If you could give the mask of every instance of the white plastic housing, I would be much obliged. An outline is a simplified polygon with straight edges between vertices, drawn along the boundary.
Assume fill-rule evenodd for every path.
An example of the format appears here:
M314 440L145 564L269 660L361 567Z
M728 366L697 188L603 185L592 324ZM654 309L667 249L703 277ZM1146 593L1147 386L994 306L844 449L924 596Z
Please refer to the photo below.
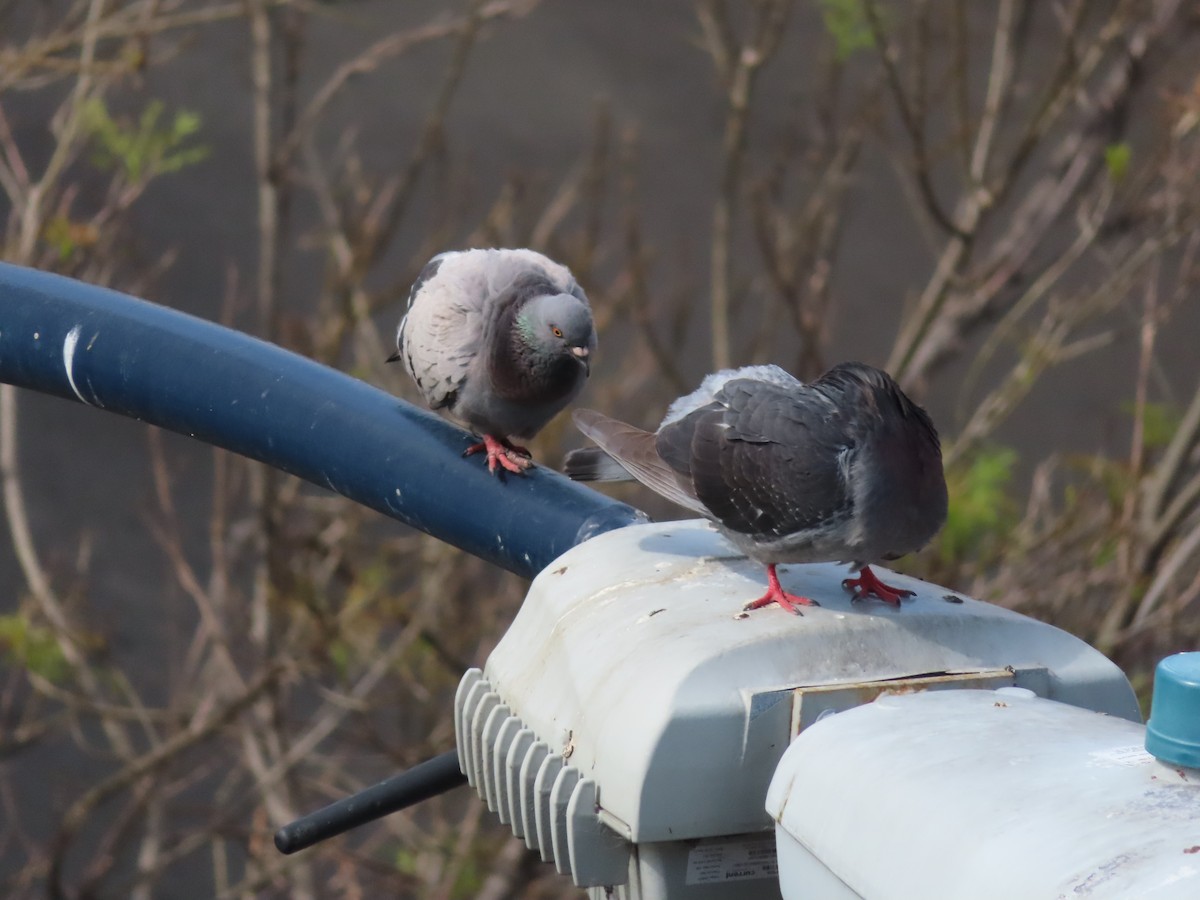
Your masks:
M1200 771L1166 767L1143 750L1145 728L1134 723L1034 697L1029 692L1011 689L882 696L872 703L827 718L801 734L785 754L767 795L767 810L777 820L780 878L784 898L908 900L915 897L990 900L1043 897L1142 898L1182 900L1200 897Z

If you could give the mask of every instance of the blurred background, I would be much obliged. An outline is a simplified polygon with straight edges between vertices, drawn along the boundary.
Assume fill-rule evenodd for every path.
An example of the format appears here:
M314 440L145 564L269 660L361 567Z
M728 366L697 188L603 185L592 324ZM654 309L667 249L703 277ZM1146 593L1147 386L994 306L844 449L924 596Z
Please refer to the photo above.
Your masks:
M1159 656L1197 647L1200 628L1200 304L1196 299L1200 161L1200 14L1184 0L823 0L323 2L280 0L0 0L0 259L100 283L254 333L412 399L404 374L384 365L412 278L436 251L472 246L531 246L570 266L593 302L601 343L582 403L652 428L672 399L716 368L771 360L806 379L847 358L884 366L930 410L943 436L952 511L936 543L898 568L1067 628L1116 659L1144 696ZM337 497L206 446L85 407L4 387L0 397L0 478L0 894L6 897L553 897L578 895L463 793L440 798L292 858L276 854L270 836L280 824L453 746L451 696L463 669L482 662L518 608L526 583ZM552 466L581 440L563 415L535 441L534 456ZM622 487L619 496L661 518L680 514L644 491Z

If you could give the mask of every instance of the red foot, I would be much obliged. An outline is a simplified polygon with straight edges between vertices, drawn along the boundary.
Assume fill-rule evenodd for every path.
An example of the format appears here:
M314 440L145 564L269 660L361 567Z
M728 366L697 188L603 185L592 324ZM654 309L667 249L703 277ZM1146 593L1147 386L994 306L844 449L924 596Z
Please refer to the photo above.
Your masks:
M884 583L870 570L869 566L862 566L858 578L847 578L842 583L843 588L850 588L854 593L854 599L863 599L872 595L892 605L899 606L901 598L913 596L913 591L893 587Z
M489 472L495 473L498 465L504 469L515 474L521 474L533 465L530 452L524 447L513 444L503 438L499 439L485 434L482 442L470 446L462 453L464 457L483 451L487 453L487 465Z
M767 568L768 580L768 588L766 593L761 597L746 604L743 609L747 611L757 609L774 602L788 612L797 615L802 615L799 606L820 606L817 602L811 599L784 591L777 577L775 564L769 564Z

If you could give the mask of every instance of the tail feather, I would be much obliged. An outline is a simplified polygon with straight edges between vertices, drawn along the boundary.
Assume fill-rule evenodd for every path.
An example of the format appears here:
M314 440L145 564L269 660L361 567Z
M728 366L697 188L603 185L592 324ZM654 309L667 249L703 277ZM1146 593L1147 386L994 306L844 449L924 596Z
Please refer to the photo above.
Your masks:
M648 487L677 504L704 515L709 515L708 510L676 472L657 454L656 435L587 409L578 409L573 414L573 420L581 432L595 442L602 452L598 454L588 450L574 451L571 455L584 454L575 467L616 476L617 467ZM609 479L595 478L591 480L620 480L618 476ZM608 462L599 461L601 456L608 457ZM576 477L568 467L567 474Z
M634 480L634 476L616 460L599 447L587 447L570 451L564 459L563 470L572 480L587 482L610 482Z

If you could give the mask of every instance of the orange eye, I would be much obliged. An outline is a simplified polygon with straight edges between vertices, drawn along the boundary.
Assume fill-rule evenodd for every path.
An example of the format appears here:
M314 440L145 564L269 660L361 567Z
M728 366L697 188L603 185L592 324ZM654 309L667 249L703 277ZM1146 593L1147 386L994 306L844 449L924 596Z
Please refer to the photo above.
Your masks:
M561 338L563 337L563 333L559 327L555 326L551 326L552 333L556 337Z

